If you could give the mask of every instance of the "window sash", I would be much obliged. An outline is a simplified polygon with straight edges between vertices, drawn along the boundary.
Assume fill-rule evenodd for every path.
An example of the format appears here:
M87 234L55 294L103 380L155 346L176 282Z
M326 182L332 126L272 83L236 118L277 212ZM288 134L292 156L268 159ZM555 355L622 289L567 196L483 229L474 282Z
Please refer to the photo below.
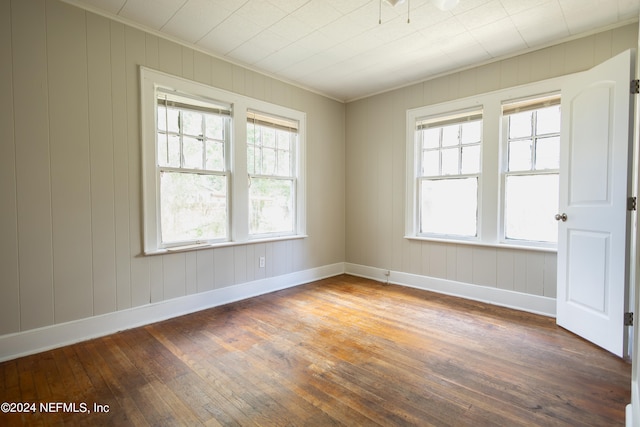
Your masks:
M466 239L474 239L478 238L479 202L479 184L480 178L479 174L448 177L440 177L434 178L422 177L418 178L418 236L450 237ZM426 198L424 192L429 190L426 185L432 184L430 190L436 193L432 198ZM453 190L462 191L461 197L451 197ZM435 201L431 207L430 201ZM439 184L444 184L438 189Z
M296 197L297 191L297 181L296 177L297 165L298 121L250 110L247 113L247 129L253 127L253 138L247 133L247 163L249 182L249 236L253 238L294 234L296 229L297 207ZM270 146L265 139L265 131L275 131ZM279 138L284 131L288 146L282 147ZM256 187L261 184L267 187L262 193L256 193ZM271 168L265 169L265 162L272 162ZM283 202L283 194L288 193L288 197ZM283 167L281 161L288 162ZM272 153L269 158L266 153ZM288 187L283 183L289 183Z
M535 191L535 177L548 181L547 177L559 177L560 131L538 133L539 110L554 106L559 106L561 101L559 92L548 95L531 97L521 100L502 104L502 132L503 138L501 145L503 152L500 223L500 242L519 245L550 247L557 245L557 223L552 216L557 212L558 187ZM515 114L526 112L531 113L530 129L527 135L511 137L510 118ZM557 143L556 161L552 162L553 168L541 155L541 144L553 140ZM516 143L527 147L521 154L522 165L512 163ZM513 192L513 185L521 185L520 193Z
M202 98L174 92L168 93L158 88L156 112L162 107L167 115L170 108L178 111L178 131L170 130L169 121L165 120L166 129L160 129L160 121L156 119L156 154L158 217L158 248L168 248L187 245L228 241L230 237L230 191L231 175L229 169L228 155L230 142L231 110L219 102L206 100ZM223 117L222 139L207 136L206 115L211 115ZM201 115L200 131L189 132L179 123L184 123L184 112L195 112ZM196 151L196 158L201 157L194 163L188 163L185 146L188 140L198 141L200 145ZM207 175L214 182L222 180L224 187L218 190L219 194L210 189L205 193L199 193L205 185ZM177 150L173 154L178 156L177 164L167 164L171 155L169 145L169 138L174 138L178 145ZM221 153L208 153L207 142L222 144ZM193 181L186 191L182 188L176 188L182 179L183 185L188 179ZM178 206L172 201L176 198L184 198L184 203ZM161 162L160 153L167 153L167 162ZM184 227L191 224L195 229L190 231ZM175 193L169 201L167 191ZM208 154L212 155L212 166L210 166ZM186 201L195 197L200 202ZM174 217L181 216L180 224ZM162 151L163 137L166 145ZM225 200L214 202L221 197ZM202 200L210 199L208 204Z
M222 242L229 240L230 220L229 216L230 204L229 196L231 175L227 172L221 173L215 172L187 170L176 168L158 168L159 229L159 247L166 248L195 244ZM162 194L163 190L164 176L176 176L200 178L204 177L223 178L223 187L219 190L223 191L223 221L210 220L214 211L221 209L212 203L204 213L200 212L196 209L187 210L187 203L182 204L178 207L181 226L185 224L184 216L189 216L192 220L191 224L196 224L198 229L205 229L213 227L222 227L224 231L220 234L214 235L201 232L189 232L185 230L175 230L180 227L170 227L168 224L173 216L170 212L163 212L174 199L167 200ZM177 197L202 199L207 197L215 199L222 196L213 194L209 190L209 194L199 194L196 188L187 192L179 191ZM167 236L180 234L184 237L167 238ZM200 203L201 206L207 203Z
M296 209L297 180L294 178L289 178L266 176L252 176L250 179L249 198L249 235L253 237L276 236L281 236L290 235L295 233L297 220ZM289 184L288 188L289 194L286 200L286 204L283 204L281 199L277 204L277 194L269 193L260 194L255 192L255 189L260 182L269 183L272 185L284 185ZM265 208L271 210L270 219L266 224L260 220L266 215L260 215Z
M557 241L557 222L554 217L558 208L559 186L541 191L532 187L532 181L537 179L544 180L559 180L559 171L532 172L510 172L504 174L503 188L504 198L502 214L503 222L502 232L503 241L511 243L522 243L542 245L555 245ZM525 188L521 188L518 193L509 198L509 192L514 191L510 187L510 181L515 182L516 178L524 182ZM552 202L548 205L544 203L550 201ZM536 232L530 232L533 227ZM512 220L513 216L517 219Z

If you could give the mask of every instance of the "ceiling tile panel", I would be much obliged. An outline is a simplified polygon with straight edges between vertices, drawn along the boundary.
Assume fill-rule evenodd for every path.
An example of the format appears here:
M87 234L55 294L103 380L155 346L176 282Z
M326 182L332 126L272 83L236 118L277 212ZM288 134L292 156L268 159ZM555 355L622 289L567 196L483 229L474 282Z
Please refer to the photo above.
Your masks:
M564 0L560 3L570 34L578 34L591 29L591 23L596 16L605 25L612 24L617 21L618 13L617 7L612 7L612 3L599 0Z
M310 0L269 0L270 3L282 10L288 13L291 13L300 8Z
M240 8L235 13L239 18L248 22L252 22L256 26L262 28L266 28L274 24L284 18L288 13L266 0L253 0L247 2Z
M522 12L535 7L541 6L556 0L500 0L504 8L509 15L511 15Z
M511 52L524 50L528 47L524 40L516 28L511 19L507 17L485 26L477 28L473 31L473 36L492 57L496 58L503 55L507 55Z
M151 29L158 30L166 24L174 14L178 12L182 6L186 3L186 0L128 0L119 12L119 16L138 23Z
M329 23L334 21L342 16L339 12L327 3L323 1L312 0L293 12L292 15L305 24L312 32L323 27Z
M459 4L450 11L442 11L436 8L432 0L409 0L394 7L381 0L62 0L158 32L221 57L342 100L356 99L397 86L458 70L479 63L514 55L526 50L560 42L569 38L637 20L640 6L640 0L459 0Z
M542 5L531 8L510 16L518 31L529 47L533 47L542 45L571 36L561 9L557 1L552 1Z
M284 48L291 43L289 40L270 30L266 30L258 34L229 53L232 57L239 59L248 64L253 64L265 58L271 54Z
M232 51L241 45L246 41L259 33L261 29L255 26L253 23L241 18L232 13L228 18L218 25L200 40L198 43L201 47L212 49L215 53L224 55Z
M487 3L482 7L475 8L463 13L457 14L456 17L458 20L466 29L471 30L491 24L508 16L506 11L499 0L494 0Z
M637 0L617 0L618 10L618 19L622 20L631 19L637 19L639 14L639 6Z
M214 3L208 0L189 0L181 9L177 11L167 23L162 27L162 31L174 36L178 37L190 43L195 43L227 18L233 11L222 5Z

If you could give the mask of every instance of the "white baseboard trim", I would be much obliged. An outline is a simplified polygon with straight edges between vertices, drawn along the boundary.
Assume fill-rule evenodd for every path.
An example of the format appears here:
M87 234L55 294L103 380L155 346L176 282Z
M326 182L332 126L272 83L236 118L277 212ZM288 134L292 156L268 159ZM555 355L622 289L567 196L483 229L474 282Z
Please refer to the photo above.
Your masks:
M0 362L32 354L133 328L241 300L296 286L325 278L343 274L345 267L343 262L279 276L267 278L214 290L195 294L133 308L12 334L0 336Z
M492 304L551 317L556 317L556 298L545 297L491 287L475 285L461 282L401 272L390 271L388 282L394 284L431 291ZM378 268L349 263L345 263L345 273L387 283L387 278L384 274L386 270Z

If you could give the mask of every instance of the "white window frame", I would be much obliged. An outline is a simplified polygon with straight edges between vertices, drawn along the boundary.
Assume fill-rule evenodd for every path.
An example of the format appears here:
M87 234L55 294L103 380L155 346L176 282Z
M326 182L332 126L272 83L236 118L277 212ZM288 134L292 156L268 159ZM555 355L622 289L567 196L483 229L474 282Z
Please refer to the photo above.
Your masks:
M289 173L286 175L275 172L272 174L265 173L260 167L260 173L248 171L248 175L251 189L251 185L256 181L261 179L274 180L291 181L292 190L292 203L295 209L298 182L297 177L297 156L299 136L299 124L291 119L282 117L277 117L271 114L260 111L250 111L246 113L248 117L247 127L256 126L271 128L277 132L278 130L288 132L291 146L289 150L283 150L277 146L279 142L275 141L274 154L275 164L278 164L279 156L279 152L284 151L289 151L290 162ZM256 239L289 235L291 233L287 231L268 231L260 233L251 233L251 226L249 226L249 234L251 238ZM295 214L292 220L292 227L295 231L296 223ZM249 147L249 138L247 138L247 147ZM264 160L262 154L259 159ZM262 152L266 148L262 146Z
M499 90L441 103L410 109L406 113L406 185L405 208L405 238L415 240L448 242L464 244L522 249L538 250L552 252L556 251L556 245L539 245L525 241L517 242L505 241L501 232L503 221L504 186L502 181L504 152L502 138L502 105L515 100L540 96L556 92L560 93L564 82L571 79L571 75L551 79L506 89ZM454 112L474 109L482 109L483 113L481 165L478 193L478 232L475 239L461 238L457 236L427 236L419 234L418 178L419 154L415 136L416 122L426 117L437 117Z
M226 118L223 134L223 150L224 162L222 170L190 169L181 165L169 166L160 165L158 159L156 165L156 177L158 201L158 247L165 249L195 244L212 244L227 241L230 231L230 186L231 172L230 168L231 128L231 105L220 105L221 103L215 100L196 99L174 91L166 91L159 87L157 89L157 107L161 104L160 99L164 97L166 106L168 99L179 102L181 106L174 108L181 111L188 110L192 107L196 110L202 108L221 111L227 114L219 114ZM226 232L224 237L180 242L165 242L162 236L162 222L160 197L162 192L161 185L162 173L180 173L219 176L224 176L226 183L225 218ZM180 129L176 136L182 140L185 136ZM156 135L162 133L156 123ZM205 135L201 135L204 140L208 139ZM166 135L171 133L167 128ZM159 143L156 138L156 148ZM156 160L158 156L156 151Z
M417 128L419 124L427 124L430 122L434 124L439 128L441 124L444 126L444 122L450 122L450 124L461 125L467 121L472 117L479 117L479 120L482 124L482 109L472 108L474 109L459 111L453 111L443 115L424 117L416 119L413 132L416 138L415 144L416 154L416 178L417 180L416 199L417 206L416 211L416 219L417 235L421 237L444 238L450 238L474 241L478 239L479 226L478 215L476 211L476 235L460 235L431 232L422 231L421 217L422 215L422 206L420 194L421 187L427 181L436 181L460 179L475 178L477 183L476 200L477 206L480 206L480 186L482 158L481 151L479 161L480 168L477 172L467 173L462 173L462 150L463 146L460 139L457 145L445 148L441 144L442 140L438 141L440 146L426 151L437 151L439 155L439 170L437 174L429 174L425 173L422 163L424 148ZM455 147L458 151L458 172L449 174L442 173L442 154L443 150ZM478 145L482 151L482 138L479 143L471 145ZM442 132L439 137L442 138Z
M555 169L531 170L525 171L519 170L509 171L509 139L508 134L509 128L508 119L508 115L501 114L501 139L500 143L501 157L500 172L501 170L501 181L500 204L501 208L499 235L501 244L529 247L552 248L556 248L557 243L531 240L517 239L509 239L506 235L506 185L507 177L512 176L527 176L560 175L560 168ZM513 99L503 102L503 105L511 104L528 100L534 100L543 99L549 97L560 97L560 91L555 91L551 93L539 94L521 99ZM533 139L538 140L538 135L531 135ZM532 156L536 155L532 152Z
M169 252L199 249L206 247L228 246L267 241L306 238L306 113L224 90L141 66L140 71L141 132L142 141L143 251L147 256ZM231 106L231 139L229 152L230 170L228 211L229 209L229 235L226 241L201 243L191 242L184 245L168 248L160 245L159 177L156 158L157 100L157 92L158 88L201 98L214 100ZM262 111L268 114L287 118L298 122L298 142L296 152L295 227L293 233L274 236L250 236L248 219L249 187L247 169L247 152L246 127L248 111Z

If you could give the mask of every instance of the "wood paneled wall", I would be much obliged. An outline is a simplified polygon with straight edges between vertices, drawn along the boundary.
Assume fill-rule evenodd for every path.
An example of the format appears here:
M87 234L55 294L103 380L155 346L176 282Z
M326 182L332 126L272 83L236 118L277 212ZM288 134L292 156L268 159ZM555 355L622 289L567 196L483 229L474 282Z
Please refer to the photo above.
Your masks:
M588 69L623 51L637 46L638 24L635 23L525 54L463 71L360 100L347 104L346 172L347 204L346 262L350 263L439 278L554 298L556 294L556 253L409 240L404 238L405 212L406 110L539 81ZM497 144L497 140L484 143Z
M126 309L168 299L345 261L345 152L344 147L345 105L189 48L55 0L5 0L0 3L0 315L0 336ZM309 238L148 257L142 256L141 169L139 66L142 65L308 113L307 151L307 228ZM266 256L266 268L258 268L258 256Z

